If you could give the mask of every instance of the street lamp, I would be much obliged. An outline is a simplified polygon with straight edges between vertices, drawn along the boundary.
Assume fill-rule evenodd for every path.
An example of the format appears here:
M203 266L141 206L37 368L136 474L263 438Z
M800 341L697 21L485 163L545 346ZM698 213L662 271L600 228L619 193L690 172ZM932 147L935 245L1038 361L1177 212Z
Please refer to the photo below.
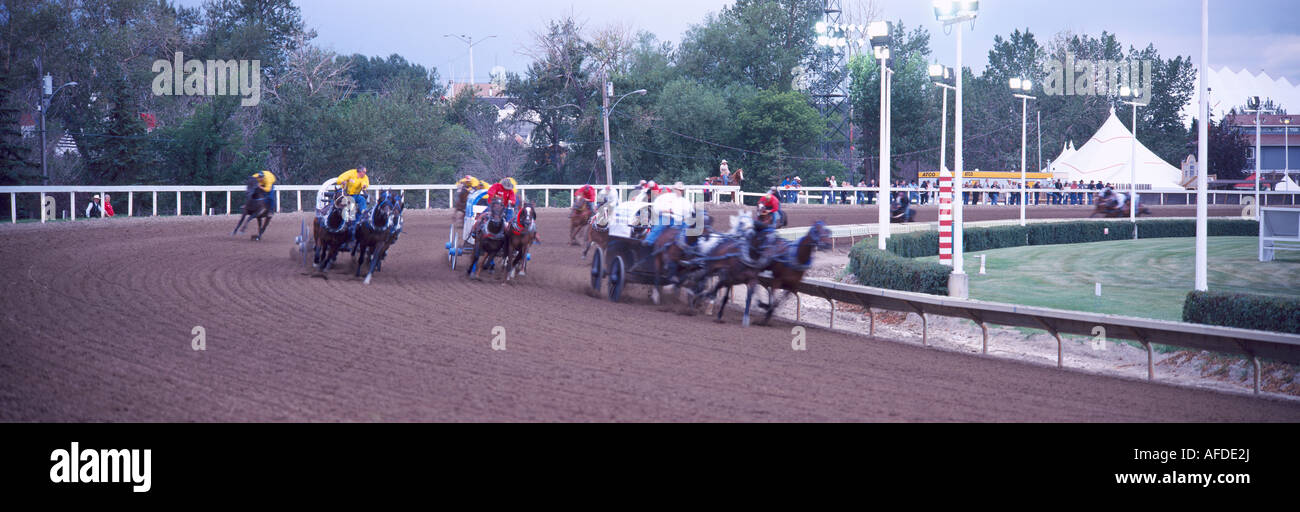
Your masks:
M68 82L56 89L52 90L52 76L46 73L42 79L43 83L42 96L41 101L38 107L41 113L41 163L43 179L43 184L48 184L49 178L47 165L46 114L50 107L53 97L65 87L74 86L78 85L76 81Z
M622 99L634 94L645 95L647 90L641 89L625 94L618 98L611 107L609 103L609 97L613 95L613 81L605 81L602 88L602 110L604 133L604 152L606 172L606 184L612 186L612 165L610 148L609 125L609 118L613 109Z
M1022 142L1020 167L1021 171L1020 190L1020 225L1024 226L1026 222L1026 201L1027 197L1026 184L1026 177L1027 119L1027 101L1032 99L1036 100L1036 97L1024 94L1032 90L1032 80L1025 78L1011 78L1009 82L1010 88L1014 91L1020 91L1013 94L1014 97L1022 99Z
M929 66L929 76L934 79L933 84L943 89L942 108L941 133L940 170L946 169L946 151L947 147L946 138L947 127L946 123L947 119L947 104L948 90L955 89L954 85L950 85L946 82L953 80L953 73L951 68L937 64L933 64Z
M956 25L956 41L957 45L955 70L956 74L955 98L955 136L954 159L955 163L954 182L954 199L960 198L962 194L964 174L963 169L963 131L962 84L964 71L962 65L962 38L961 23L972 21L978 16L979 0L934 0L933 6L936 19L946 27ZM950 276L949 291L950 295L962 298L968 297L968 278L963 268L964 231L963 224L963 201L955 199L953 213L953 272Z
M1136 156L1137 138L1136 109L1140 106L1145 106L1148 104L1135 101L1126 100L1121 103L1132 106L1132 133L1131 148L1130 171L1130 196L1129 201L1131 222L1136 222L1136 207L1138 199L1136 185ZM1136 98L1141 96L1141 90L1136 88L1131 88L1126 85L1121 87L1119 93L1121 97L1131 97Z
M878 21L870 23L867 31L874 55L880 67L881 94L880 123L878 229L878 248L885 251L890 225L890 126L890 80L892 73L888 68L888 62L890 57L891 27L888 21Z
M1284 126L1284 177L1289 177L1289 125L1291 122L1290 116L1282 119Z
M496 35L490 35L476 42L474 41L472 36L464 35L444 34L443 38L450 37L463 41L467 46L469 51L470 77L469 83L471 84L471 89L473 89L473 85L475 82L474 68L473 49L474 46L489 39L497 37ZM477 95L477 90L473 92Z
M1256 131L1254 186L1255 192L1254 201L1257 221L1259 218L1259 186L1262 156L1261 151L1261 138L1260 119L1261 113L1266 112L1272 113L1274 110L1264 110L1259 96L1251 97L1250 106L1254 108L1245 110L1245 112L1252 112L1256 114L1255 125Z

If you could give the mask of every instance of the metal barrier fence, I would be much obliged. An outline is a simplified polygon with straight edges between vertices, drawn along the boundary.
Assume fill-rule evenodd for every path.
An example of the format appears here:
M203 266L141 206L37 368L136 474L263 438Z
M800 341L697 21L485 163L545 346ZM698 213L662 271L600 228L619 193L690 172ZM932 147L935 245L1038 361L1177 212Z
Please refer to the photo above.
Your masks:
M927 314L973 320L981 329L983 336L983 354L988 351L988 324L1044 329L1055 338L1058 344L1057 367L1064 367L1062 334L1072 334L1092 338L1098 335L1096 328L1101 327L1106 337L1138 341L1147 351L1148 380L1155 380L1152 343L1247 356L1251 358L1254 368L1254 392L1260 393L1260 357L1300 365L1300 335L1226 327L989 302L883 289L814 279L804 279L795 300L802 294L827 299L831 305L830 328L834 327L835 307L837 302L846 302L863 308L870 317L870 335L874 336L875 318L874 309L879 309L918 314L922 321L922 343L928 346ZM766 273L760 279L761 285L771 286L771 275ZM801 303L796 302L796 320L801 320Z
M232 204L246 192L243 185L190 186L93 186L71 185L67 186L0 186L0 195L8 195L10 223L17 223L20 218L18 205L20 197L27 195L37 196L36 212L22 218L44 222L62 217L72 221L81 216L92 195L113 193L126 195L126 216L159 216L159 193L164 194L163 199L169 201L174 193L174 205L162 214L188 215L208 215L237 213L238 208ZM419 192L424 191L424 208L449 207L454 201L455 185L416 184L412 185L391 185L373 184L369 190L373 194L380 190L400 190L407 194L407 206L419 206ZM567 207L572 205L574 195L583 185L553 184L518 185L518 191L523 200L531 199L542 207L551 207L555 192L560 195L554 199L556 206ZM303 193L308 192L308 209L314 209L315 193L321 189L321 185L286 185L276 184L275 188L277 212L304 212ZM688 199L701 200L707 196L712 203L720 203L725 195L729 202L739 203L741 198L738 186L686 186ZM149 212L135 212L137 193L148 198ZM637 185L614 185L624 199ZM199 197L190 201L199 203L199 209L185 210L186 195ZM87 204L78 205L77 196L85 197ZM209 203L209 193L215 197L217 207ZM286 194L292 194L290 205L284 202ZM445 204L440 196L446 193ZM66 202L59 206L66 194Z

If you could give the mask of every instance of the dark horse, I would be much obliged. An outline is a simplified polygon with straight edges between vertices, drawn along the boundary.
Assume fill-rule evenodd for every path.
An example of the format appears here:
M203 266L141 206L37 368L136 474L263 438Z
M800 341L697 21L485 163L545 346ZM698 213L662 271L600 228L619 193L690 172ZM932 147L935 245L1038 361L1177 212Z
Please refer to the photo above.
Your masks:
M772 272L773 278L770 288L769 303L760 302L760 306L766 308L766 314L760 325L767 325L774 311L781 301L796 293L806 271L812 265L813 250L828 250L831 245L831 234L824 222L819 220L811 227L806 235L794 243L778 238L770 250L773 255L767 268ZM786 292L779 301L776 294L782 290Z
M725 288L722 303L718 307L716 322L721 322L725 307L730 298L733 285L743 284L747 286L747 297L742 322L743 327L750 325L750 310L755 291L759 286L758 277L763 269L745 263L743 254L748 251L748 245L743 239L728 237L717 244L698 260L701 268L697 273L697 289L690 301L692 310L700 298L705 295L715 299L718 292ZM716 284L706 293L701 293L710 277L717 277Z
M473 234L475 241L472 260L467 272L468 277L476 278L478 270L483 266L487 265L491 269L496 258L502 255L506 242L507 221L504 217L504 206L500 199L493 199L486 218L478 224L478 228Z
M530 257L529 250L537 235L536 216L533 203L528 201L520 208L516 218L510 222L507 231L507 241L505 249L506 259L507 280L512 279L515 275L524 276L526 272L527 262Z
M393 232L397 225L397 218L396 203L384 192L375 207L362 214L358 220L355 238L358 255L356 266L355 277L360 277L362 267L368 259L370 263L364 282L368 284L377 268L378 264L386 250Z
M1094 195L1093 201L1094 205L1094 209L1090 216L1090 218L1100 214L1105 218L1117 218L1129 215L1129 206L1121 207L1117 207L1117 199L1106 199L1099 193ZM1151 214L1148 208L1135 197L1130 198L1130 201L1137 201L1137 206L1136 215Z
M323 273L330 267L336 258L341 246L351 239L351 233L349 229L349 210L351 206L351 198L340 193L334 193L325 207L317 212L313 227L314 251L314 266Z
M652 244L651 258L653 258L655 279L651 297L654 304L661 304L661 287L664 282L677 286L679 291L687 278L697 267L692 259L692 245L701 236L712 234L712 219L704 210L693 220L702 228L698 232L680 227L669 227L664 229Z
M242 215L231 236L246 229L245 219L256 219L258 226L258 233L250 238L259 242L263 233L270 222L274 212L271 208L269 194L260 189L257 178L250 176L246 182L246 200L242 208Z

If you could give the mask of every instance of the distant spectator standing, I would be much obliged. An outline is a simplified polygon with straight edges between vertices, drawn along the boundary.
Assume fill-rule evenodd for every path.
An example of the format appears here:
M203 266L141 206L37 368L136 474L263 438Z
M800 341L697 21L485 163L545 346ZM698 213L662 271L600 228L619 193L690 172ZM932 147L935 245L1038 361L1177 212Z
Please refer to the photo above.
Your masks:
M90 218L102 216L102 212L101 199L99 195L94 195L91 201L85 209L85 217Z

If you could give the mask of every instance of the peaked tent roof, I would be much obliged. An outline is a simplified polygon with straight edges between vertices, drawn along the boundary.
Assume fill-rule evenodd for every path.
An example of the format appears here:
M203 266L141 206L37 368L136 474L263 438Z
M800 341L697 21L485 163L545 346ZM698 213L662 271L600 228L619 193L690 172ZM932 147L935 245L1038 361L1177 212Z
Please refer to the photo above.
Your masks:
M1076 150L1073 145L1072 141L1067 141L1063 146L1061 153L1049 163L1048 167L1040 171L1043 172L1065 172L1061 169L1057 169L1058 163L1066 161L1070 156L1076 153Z
M1282 180L1275 185L1274 190L1279 191L1300 191L1300 185L1297 185L1289 176L1285 176Z
M1123 126L1112 108L1109 117L1092 137L1075 152L1052 164L1053 172L1068 172L1068 181L1091 181L1096 180L1108 183L1125 184L1130 182L1130 167L1133 139L1131 132ZM1179 185L1182 173L1180 169L1167 163L1139 142L1136 148L1136 184L1149 184L1154 189L1183 189Z

